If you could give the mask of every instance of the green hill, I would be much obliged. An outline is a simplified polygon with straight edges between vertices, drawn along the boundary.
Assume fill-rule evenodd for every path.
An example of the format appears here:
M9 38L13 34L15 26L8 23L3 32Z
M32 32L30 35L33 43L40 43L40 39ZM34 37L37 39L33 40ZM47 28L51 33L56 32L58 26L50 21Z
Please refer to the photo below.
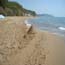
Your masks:
M23 7L23 6L16 2L12 2L7 0L0 0L0 14L2 14L6 16L31 16L29 15L35 16L36 15L35 11L28 10L24 8Z

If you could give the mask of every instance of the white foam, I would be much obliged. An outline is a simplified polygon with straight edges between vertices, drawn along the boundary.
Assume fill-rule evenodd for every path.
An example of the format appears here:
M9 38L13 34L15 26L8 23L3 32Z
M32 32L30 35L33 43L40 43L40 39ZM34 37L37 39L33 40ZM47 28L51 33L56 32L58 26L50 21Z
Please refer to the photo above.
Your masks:
M4 19L6 17L0 14L0 19Z
M65 30L65 27L60 27L57 29L64 30Z

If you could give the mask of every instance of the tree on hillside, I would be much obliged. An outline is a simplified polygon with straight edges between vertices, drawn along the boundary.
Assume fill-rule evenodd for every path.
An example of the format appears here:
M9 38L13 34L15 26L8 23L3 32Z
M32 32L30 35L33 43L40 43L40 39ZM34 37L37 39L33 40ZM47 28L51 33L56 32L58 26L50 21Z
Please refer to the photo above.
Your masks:
M0 0L0 6L4 8L5 8L6 4L7 4L8 0Z
M25 16L30 15L35 16L36 14L34 11L28 10L24 8L23 7L23 6L16 2L15 2L8 0L0 0L0 13L7 16L8 14L8 16L11 15L9 16L14 15L12 16L16 15L14 16L20 16L18 15L22 16L27 15Z

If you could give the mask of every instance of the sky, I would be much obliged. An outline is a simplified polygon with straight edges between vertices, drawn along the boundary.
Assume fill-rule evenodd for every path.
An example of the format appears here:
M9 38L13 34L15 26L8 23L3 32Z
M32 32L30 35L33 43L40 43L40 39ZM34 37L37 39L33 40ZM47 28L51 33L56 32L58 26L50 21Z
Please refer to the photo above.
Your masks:
M35 11L37 14L49 14L59 17L65 17L65 0L9 0L11 1L15 1L21 4L21 6L22 4L24 8Z

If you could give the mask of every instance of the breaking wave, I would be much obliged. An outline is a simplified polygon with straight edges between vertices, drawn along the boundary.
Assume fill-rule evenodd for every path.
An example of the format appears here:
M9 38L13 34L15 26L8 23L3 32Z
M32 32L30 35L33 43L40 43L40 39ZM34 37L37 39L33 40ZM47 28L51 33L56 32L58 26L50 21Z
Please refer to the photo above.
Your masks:
M58 29L63 30L65 30L65 27L58 27Z

